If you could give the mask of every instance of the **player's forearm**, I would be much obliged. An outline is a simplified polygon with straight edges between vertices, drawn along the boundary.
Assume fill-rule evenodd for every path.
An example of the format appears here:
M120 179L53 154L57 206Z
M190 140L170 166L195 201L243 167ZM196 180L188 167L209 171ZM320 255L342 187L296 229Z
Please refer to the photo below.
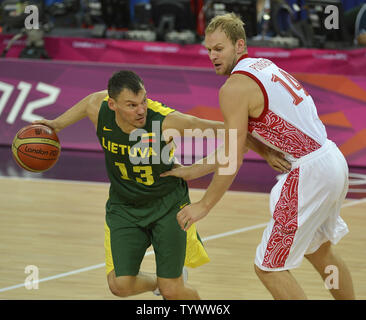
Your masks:
M57 132L79 121L87 116L88 97L82 100L69 109L58 117L53 120L52 123L53 126L56 131Z
M209 211L218 203L225 193L229 188L235 178L236 174L236 173L232 175L221 175L216 172L205 194L201 200L200 202L204 205L207 210Z
M196 162L192 166L192 173L195 179L204 176L213 172L217 169L218 161L218 154L223 150L223 145L221 145L212 153ZM197 138L203 137L210 138L210 134L209 130L213 131L212 139L217 139L219 135L218 133L221 129L224 133L224 123L219 121L215 121L203 119L195 118L193 128L193 136Z
M216 137L217 135L218 130L223 130L225 129L224 124L223 122L217 121L212 120L200 119L200 126L202 130L208 129L212 129L215 131Z
M190 124L186 128L187 130L187 128L193 131L193 136L197 137L201 137L201 135L199 131L202 131L203 135L202 136L206 136L210 133L206 130L213 130L214 136L211 138L217 138L219 130L223 130L225 128L223 122L211 120L203 119L191 116L193 120L192 120ZM190 134L189 133L186 129L185 132L186 134Z
M247 134L246 145L247 147L255 152L264 158L265 158L267 150L267 146L262 143L258 140L253 137L250 133Z
M213 172L218 168L218 154L223 151L223 145L221 145L213 152L204 158L201 159L197 161L193 164L191 166L192 178L195 179L204 176Z
M234 152L227 147L226 149L226 153L228 156L226 165L221 165L219 160L217 162L215 174L204 196L201 201L207 209L208 211L212 209L222 197L229 188L236 176L241 166L243 158L245 151L245 141L241 141L236 146L236 152ZM221 148L218 153L220 158L219 159L223 159L224 148Z

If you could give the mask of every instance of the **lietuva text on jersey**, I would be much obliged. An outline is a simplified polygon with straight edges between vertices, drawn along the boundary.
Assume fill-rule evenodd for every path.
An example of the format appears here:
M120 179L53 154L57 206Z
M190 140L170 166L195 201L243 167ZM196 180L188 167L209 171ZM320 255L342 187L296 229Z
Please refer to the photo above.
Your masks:
M109 140L106 140L103 136L102 139L102 147L110 152L114 153L115 154L127 155L127 154L131 157L139 157L143 158L150 157L153 155L157 157L158 153L154 151L153 147L144 147L144 148L119 144Z
M174 177L160 177L161 173L171 170L174 165L174 141L166 143L162 133L162 124L165 118L169 113L174 112L174 109L169 108L159 102L148 99L147 104L146 124L142 128L137 128L130 133L123 132L117 124L115 119L116 115L108 106L108 96L102 103L98 116L97 136L105 155L105 161L108 177L111 182L110 191L110 201L113 203L133 204L140 203L143 198L145 203L158 197L162 197L178 187L184 189L185 187L181 179Z

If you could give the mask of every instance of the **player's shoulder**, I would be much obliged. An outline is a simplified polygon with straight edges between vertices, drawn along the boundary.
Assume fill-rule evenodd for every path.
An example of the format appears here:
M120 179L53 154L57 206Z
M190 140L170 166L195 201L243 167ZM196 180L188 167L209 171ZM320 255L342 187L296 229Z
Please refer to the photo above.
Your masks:
M156 113L165 116L174 111L176 110L167 106L161 102L150 99L147 99L147 107L154 113Z
M232 74L226 81L220 89L220 95L227 95L227 96L248 94L252 93L254 89L255 89L257 85L256 85L255 81L248 76L240 74Z
M107 90L97 92L93 93L88 96L87 97L85 102L86 104L86 111L88 116L95 126L96 127L97 127L98 117L103 101L108 101L108 95Z
M91 104L100 106L101 105L103 101L108 101L108 97L109 98L107 90L105 90L101 91L95 92L89 95L88 98L89 101L87 101Z

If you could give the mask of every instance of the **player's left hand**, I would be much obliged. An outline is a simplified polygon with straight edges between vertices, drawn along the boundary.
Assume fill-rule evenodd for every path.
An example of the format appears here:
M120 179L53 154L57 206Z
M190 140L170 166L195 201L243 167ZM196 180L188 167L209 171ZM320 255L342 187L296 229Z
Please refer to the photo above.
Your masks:
M182 210L178 212L177 216L177 220L182 230L187 231L193 223L194 223L203 218L207 215L209 211L199 202L197 202L190 205L185 206Z
M202 176L202 170L200 170L199 166L191 166L193 165L188 166L184 166L180 164L175 164L173 168L174 169L172 169L161 174L160 173L160 177L174 176L180 178L181 178L187 181L194 179L195 179Z
M286 160L284 154L275 150L268 148L266 154L265 159L270 166L275 170L281 173L287 173L292 170L291 169L291 163Z

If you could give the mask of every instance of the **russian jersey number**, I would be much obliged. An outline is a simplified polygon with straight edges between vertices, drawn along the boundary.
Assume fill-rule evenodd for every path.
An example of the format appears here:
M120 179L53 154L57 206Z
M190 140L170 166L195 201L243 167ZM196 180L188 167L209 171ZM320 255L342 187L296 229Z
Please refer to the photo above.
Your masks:
M293 102L296 106L301 103L303 100L302 96L297 95L295 91L303 90L306 96L310 95L308 93L303 87L294 77L283 70L279 69L280 72L291 85L291 86L283 79L273 73L271 81L275 82L279 82L289 93L293 98Z

